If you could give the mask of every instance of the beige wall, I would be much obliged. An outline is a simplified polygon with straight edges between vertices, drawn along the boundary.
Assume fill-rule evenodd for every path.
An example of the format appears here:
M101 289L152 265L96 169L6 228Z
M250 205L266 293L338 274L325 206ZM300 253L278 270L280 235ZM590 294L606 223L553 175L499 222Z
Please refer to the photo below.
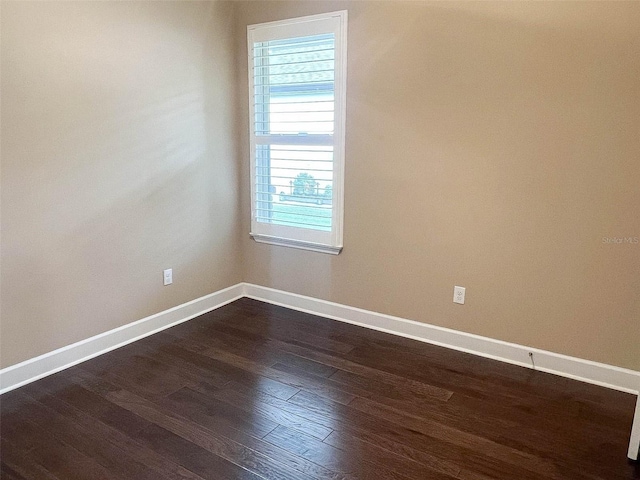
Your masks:
M582 2L465 2L259 2L238 3L238 52L240 117L245 281L597 361L640 370L640 244L603 244L602 237L640 237L640 3ZM348 92L344 250L338 257L254 243L249 237L246 64L245 25L343 8L349 9ZM467 302L463 307L452 303L453 285L467 287Z
M233 116L233 61L230 5L206 2L2 2L1 47L1 155L2 246L1 255L1 365L7 366L152 314L239 282L238 173ZM162 287L162 269L173 267L174 285Z
M640 3L337 2L244 2L226 3L156 2L1 3L1 48L1 366L7 366L138 319L243 280L451 328L640 370L640 244L603 244L602 237L640 237L640 31ZM253 243L249 238L249 204L245 25L343 8L349 9L349 59L344 252L339 257ZM467 303L462 307L451 303L454 284L467 286ZM174 286L162 287L161 270L174 268Z

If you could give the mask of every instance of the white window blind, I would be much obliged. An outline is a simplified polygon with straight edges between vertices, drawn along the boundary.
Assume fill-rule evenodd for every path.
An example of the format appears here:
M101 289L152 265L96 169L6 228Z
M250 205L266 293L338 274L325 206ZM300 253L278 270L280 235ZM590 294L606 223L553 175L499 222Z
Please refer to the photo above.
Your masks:
M346 11L250 26L248 26L249 63L252 217L252 236L259 241L339 254L342 244L345 96L346 74Z

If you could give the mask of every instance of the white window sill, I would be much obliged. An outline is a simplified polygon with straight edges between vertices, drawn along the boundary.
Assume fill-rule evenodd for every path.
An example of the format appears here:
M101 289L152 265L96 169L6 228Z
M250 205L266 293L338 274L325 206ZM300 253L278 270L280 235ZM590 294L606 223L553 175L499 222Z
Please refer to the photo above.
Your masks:
M268 244L295 248L329 254L338 255L344 247L340 246L339 247L302 241L284 238L274 237L265 235L250 233L251 236L256 242Z

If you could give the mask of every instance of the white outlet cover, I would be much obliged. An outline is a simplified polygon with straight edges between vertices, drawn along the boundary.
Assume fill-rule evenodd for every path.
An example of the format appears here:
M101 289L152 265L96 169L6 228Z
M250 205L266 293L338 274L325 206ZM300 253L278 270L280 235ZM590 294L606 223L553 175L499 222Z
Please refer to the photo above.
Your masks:
M459 304L464 304L465 302L465 294L466 290L465 287L455 286L454 287L454 291L453 302Z
M172 269L165 269L163 272L164 286L172 284Z

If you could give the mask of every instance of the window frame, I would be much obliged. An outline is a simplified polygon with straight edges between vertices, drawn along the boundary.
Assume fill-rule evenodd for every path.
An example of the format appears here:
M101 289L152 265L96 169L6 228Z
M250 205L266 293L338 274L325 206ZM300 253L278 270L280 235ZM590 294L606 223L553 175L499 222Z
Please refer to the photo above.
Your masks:
M251 237L257 242L303 249L338 255L343 247L345 138L346 114L347 40L348 12L344 10L246 26L247 28L249 107L249 128L251 200ZM257 135L255 131L254 81L253 68L254 63L253 50L254 43L313 35L324 33L335 33L334 80L334 134L287 135L283 134ZM333 147L332 206L332 227L330 232L306 228L302 228L257 221L256 182L256 146L261 144L274 145L320 145Z

